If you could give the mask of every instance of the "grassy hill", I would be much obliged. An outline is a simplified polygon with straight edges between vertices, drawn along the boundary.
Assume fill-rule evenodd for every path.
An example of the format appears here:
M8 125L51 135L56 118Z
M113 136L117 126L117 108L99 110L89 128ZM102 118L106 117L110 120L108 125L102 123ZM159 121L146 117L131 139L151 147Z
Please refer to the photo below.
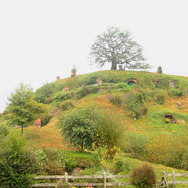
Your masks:
M78 75L78 78L69 78L58 80L52 83L49 83L38 89L35 94L36 101L44 103L48 106L48 112L43 118L49 117L45 124L41 128L34 126L25 128L24 137L27 141L27 147L34 150L57 149L62 152L67 161L69 157L69 169L77 166L84 167L85 170L80 173L85 174L95 174L100 169L92 164L96 163L95 153L87 150L83 153L75 152L74 148L67 145L63 137L60 133L61 129L59 126L60 118L72 110L72 108L76 109L78 105L85 104L94 103L103 111L107 111L120 118L122 124L125 137L123 145L125 146L120 155L113 161L107 162L103 164L103 168L112 173L129 173L135 167L147 161L153 165L158 175L163 171L169 173L176 168L175 172L183 172L188 171L188 147L187 149L188 140L188 78L179 76L168 75L146 72L124 71L101 71L82 75ZM131 110L126 107L133 103L135 95L141 97L141 105L138 117L135 110ZM66 107L66 101L71 102L74 106L70 109ZM122 171L116 170L118 163L122 167ZM171 122L170 117L174 119L176 123ZM178 108L178 103L181 103L182 107ZM132 94L134 98L129 98Z

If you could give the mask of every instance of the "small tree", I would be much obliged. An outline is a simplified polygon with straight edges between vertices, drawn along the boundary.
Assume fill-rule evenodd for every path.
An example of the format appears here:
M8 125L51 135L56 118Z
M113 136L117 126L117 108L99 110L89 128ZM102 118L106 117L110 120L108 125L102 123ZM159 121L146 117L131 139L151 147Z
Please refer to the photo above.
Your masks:
M38 103L34 100L34 96L32 88L27 85L25 85L22 83L21 83L19 88L16 88L14 92L12 93L8 99L9 101L9 103L6 110L9 114L9 115L11 122L11 123L21 125L22 129L22 134L23 132L23 128L26 126L33 124L36 119L40 116L40 114L44 112L44 107L42 104Z

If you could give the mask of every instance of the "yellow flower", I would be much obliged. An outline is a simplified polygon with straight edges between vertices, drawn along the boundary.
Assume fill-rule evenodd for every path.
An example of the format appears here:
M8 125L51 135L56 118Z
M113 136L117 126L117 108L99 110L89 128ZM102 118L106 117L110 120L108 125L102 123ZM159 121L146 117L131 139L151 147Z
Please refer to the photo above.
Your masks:
M177 130L172 130L172 132L175 132Z

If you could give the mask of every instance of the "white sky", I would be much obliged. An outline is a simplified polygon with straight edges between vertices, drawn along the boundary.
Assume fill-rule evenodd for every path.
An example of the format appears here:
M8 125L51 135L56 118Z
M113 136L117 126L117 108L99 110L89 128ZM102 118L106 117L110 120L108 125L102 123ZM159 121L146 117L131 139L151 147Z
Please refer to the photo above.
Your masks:
M144 55L147 59L147 62L154 68L150 71L156 72L158 66L162 66L164 73L169 74L187 76L188 62L187 48L188 42L188 20L187 0L50 0L8 0L0 0L0 98L0 112L4 111L7 101L7 97L22 81L26 84L31 84L34 90L41 86L45 81L50 82L55 81L57 76L61 76L61 78L69 77L71 68L75 64L78 69L78 74L82 74L99 70L109 69L110 65L100 68L96 65L90 67L88 59L90 48L97 35L103 33L108 26L113 26L130 31L135 40L144 47Z

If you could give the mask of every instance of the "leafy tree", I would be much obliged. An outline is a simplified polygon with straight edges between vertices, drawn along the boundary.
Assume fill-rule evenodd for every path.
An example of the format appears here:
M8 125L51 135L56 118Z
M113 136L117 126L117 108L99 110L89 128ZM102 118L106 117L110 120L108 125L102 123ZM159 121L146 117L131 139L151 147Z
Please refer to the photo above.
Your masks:
M91 148L93 141L93 137L95 134L96 130L96 126L99 115L94 104L89 104L86 106L81 105L69 112L62 118L61 122L61 126L62 130L61 132L64 137L66 142L77 148L79 148L81 152L82 151L86 148Z
M98 35L96 40L94 44L92 45L90 55L91 59L95 61L93 62L96 63L100 65L100 66L104 66L105 63L111 63L111 70L116 70L118 64L123 65L124 63L126 67L129 68L132 64L144 62L145 60L142 54L143 49L142 48L138 43L133 40L130 33L126 31L122 31L118 28L113 27L109 27L105 32L100 35ZM142 66L144 65L143 63Z
M32 88L27 85L25 85L22 83L21 83L19 88L16 88L14 92L12 93L8 99L9 101L7 108L8 115L11 121L11 123L17 124L22 126L22 134L23 132L23 127L33 124L36 119L40 116L40 114L44 112L44 107L42 104L38 103L34 100L34 94Z
M137 62L138 63L132 64L129 65L129 69L133 69L133 70L137 69L148 70L146 69L151 69L151 66L149 64Z
M47 101L49 100L50 102L50 96L51 98L52 92L53 94L54 85L46 83L41 87L42 88L37 89L35 93L35 97L36 101L40 102L41 103L50 103L48 102Z

